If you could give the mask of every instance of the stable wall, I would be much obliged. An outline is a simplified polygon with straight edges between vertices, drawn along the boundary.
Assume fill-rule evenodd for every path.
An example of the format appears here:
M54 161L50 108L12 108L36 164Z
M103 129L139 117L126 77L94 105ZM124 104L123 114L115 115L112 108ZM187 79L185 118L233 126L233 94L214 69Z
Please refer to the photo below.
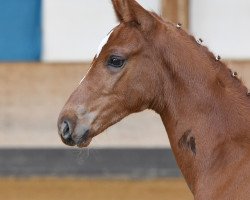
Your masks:
M86 64L39 64L25 63L19 64L15 63L13 64L0 64L0 109L1 113L0 118L0 147L4 147L8 148L15 147L35 147L37 148L42 147L51 148L66 147L60 140L57 134L57 118L61 109L69 96L87 71L89 66ZM169 147L168 138L159 116L151 111L146 111L142 113L132 115L112 127L94 139L90 147L95 147L144 148L162 148ZM231 62L229 66L237 70L245 83L250 89L250 62Z
M220 55L224 58L235 59L250 59L250 42L249 38L250 32L250 1L248 0L194 0L190 0L190 31L198 38L202 38L207 46L215 53Z
M15 63L13 64L0 64L0 109L1 113L0 118L0 147L12 148L23 147L27 148L52 147L66 147L61 141L57 133L57 118L62 108L69 96L73 91L89 68L88 64L39 64L25 63L19 64ZM140 147L144 148L165 147L169 147L166 133L159 116L152 112L147 111L142 114L136 114L129 117L115 126L106 131L94 139L91 147Z
M43 53L42 60L47 61L59 62L82 61L87 62L91 61L95 54L98 46L103 37L115 26L118 24L112 7L111 0L52 0L43 0ZM138 0L146 8L154 11L165 16L174 15L176 11L174 8L166 13L169 7L176 4L179 10L177 15L183 15L185 9L181 5L186 2L189 19L189 30L197 39L202 38L204 42L215 54L220 54L223 58L232 59L250 59L250 39L249 41L250 29L249 23L250 15L250 1L248 0L194 0L168 0ZM180 22L184 23L185 20L179 17ZM167 2L163 8L162 9L163 1Z
M64 61L91 61L95 55L100 42L118 23L112 5L111 0L52 0L43 0L43 60L56 62L57 61L63 62ZM146 9L153 10L160 14L161 6L161 0L138 0Z

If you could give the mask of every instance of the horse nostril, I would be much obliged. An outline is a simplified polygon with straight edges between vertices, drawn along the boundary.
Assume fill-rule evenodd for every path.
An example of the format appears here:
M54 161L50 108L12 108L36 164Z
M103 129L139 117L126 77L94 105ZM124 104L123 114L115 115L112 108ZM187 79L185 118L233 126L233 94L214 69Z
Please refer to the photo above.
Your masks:
M63 139L67 140L71 139L71 132L70 123L68 121L64 121L61 125L60 131L63 138Z

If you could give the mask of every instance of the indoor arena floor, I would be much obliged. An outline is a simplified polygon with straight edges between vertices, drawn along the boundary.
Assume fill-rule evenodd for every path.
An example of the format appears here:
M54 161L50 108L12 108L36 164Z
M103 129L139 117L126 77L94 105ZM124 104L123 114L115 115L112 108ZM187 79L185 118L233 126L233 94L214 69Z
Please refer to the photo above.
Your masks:
M11 178L4 179L0 179L0 199L3 200L82 200L80 199L89 200L150 200L154 199L159 200L189 200L193 199L191 194L187 187L185 182L181 179L153 180L94 180L63 178L65 179L53 178L28 178L21 179Z

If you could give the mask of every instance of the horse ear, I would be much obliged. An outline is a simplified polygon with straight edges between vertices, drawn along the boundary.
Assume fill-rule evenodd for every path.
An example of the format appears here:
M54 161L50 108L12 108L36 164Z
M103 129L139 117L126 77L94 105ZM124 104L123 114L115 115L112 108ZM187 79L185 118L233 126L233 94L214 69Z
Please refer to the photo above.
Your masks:
M146 10L138 3L134 0L112 0L113 5L117 16L121 23L122 22L132 22L138 25L144 31L148 31L153 29L154 27L155 21L156 21L154 17L150 12Z
M120 22L123 22L124 20L125 11L126 5L124 0L112 0L112 3L117 17Z

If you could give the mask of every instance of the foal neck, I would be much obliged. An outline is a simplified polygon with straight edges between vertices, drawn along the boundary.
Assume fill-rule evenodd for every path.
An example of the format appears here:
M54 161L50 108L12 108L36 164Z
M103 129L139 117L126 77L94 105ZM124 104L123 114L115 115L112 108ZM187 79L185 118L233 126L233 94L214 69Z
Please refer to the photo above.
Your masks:
M195 185L199 182L201 178L214 170L215 166L223 170L230 159L234 158L241 159L242 152L249 152L250 136L249 132L250 128L250 101L246 94L247 90L243 85L240 80L232 76L231 71L211 53L207 49L195 41L194 38L188 35L183 30L172 31L168 31L168 37L162 37L165 41L158 42L165 45L159 47L162 60L162 66L161 77L163 85L161 93L158 98L158 102L154 109L160 114L169 136L170 142L178 164L191 189L193 192L197 189Z

